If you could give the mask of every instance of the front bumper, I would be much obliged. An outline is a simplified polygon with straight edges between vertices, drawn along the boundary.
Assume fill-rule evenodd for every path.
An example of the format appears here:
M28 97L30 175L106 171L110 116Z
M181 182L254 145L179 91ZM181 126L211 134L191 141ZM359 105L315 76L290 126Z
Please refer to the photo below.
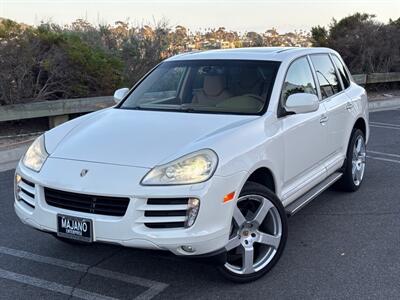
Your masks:
M23 223L40 230L52 233L57 233L57 213L91 219L93 223L93 241L119 244L123 246L138 248L168 250L177 255L201 255L216 251L226 246L230 229L235 199L223 204L223 197L234 190L238 196L245 171L226 177L214 176L207 182L193 185L171 186L142 186L138 183L149 170L145 168L132 167L68 160L49 158L40 173L36 173L26 168L20 163L17 169L16 173L35 185L31 190L34 194L33 206L16 199L14 205L16 213ZM190 197L200 199L200 209L194 225L189 228L149 228L145 224L148 219L144 214L147 198L181 198ZM70 192L101 196L124 197L131 198L125 216L119 217L93 214L63 209L48 205L45 199L44 187ZM183 250L181 246L190 246L196 251L188 253ZM80 176L82 168L89 170L85 177Z

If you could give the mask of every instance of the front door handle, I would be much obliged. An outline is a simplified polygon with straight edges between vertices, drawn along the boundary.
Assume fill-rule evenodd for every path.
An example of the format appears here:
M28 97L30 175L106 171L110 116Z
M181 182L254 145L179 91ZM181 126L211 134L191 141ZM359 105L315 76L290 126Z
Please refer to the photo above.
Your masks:
M347 110L351 110L354 106L353 103L349 102L347 102L346 107Z
M328 119L329 119L327 115L323 114L325 115L322 115L320 119L320 123L321 125L325 125L327 123Z

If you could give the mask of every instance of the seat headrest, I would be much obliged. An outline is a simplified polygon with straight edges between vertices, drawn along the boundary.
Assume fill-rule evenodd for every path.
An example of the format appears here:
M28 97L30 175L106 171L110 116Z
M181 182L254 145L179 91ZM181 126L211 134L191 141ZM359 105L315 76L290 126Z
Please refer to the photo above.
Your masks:
M255 87L258 82L259 84L260 79L258 76L256 68L244 68L241 73L239 85L243 88L246 89L250 89Z
M217 96L222 93L222 92L225 88L225 81L223 76L219 75L206 75L204 78L203 90L206 95L213 96Z

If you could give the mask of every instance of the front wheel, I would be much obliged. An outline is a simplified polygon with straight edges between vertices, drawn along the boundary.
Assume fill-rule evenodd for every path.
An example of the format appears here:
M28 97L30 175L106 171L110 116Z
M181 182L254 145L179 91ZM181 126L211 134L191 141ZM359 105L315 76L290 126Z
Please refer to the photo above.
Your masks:
M262 185L252 182L247 182L240 195L234 210L230 236L226 246L227 254L227 260L225 264L219 268L223 275L230 280L237 282L247 282L255 280L267 273L277 262L281 256L287 239L287 219L285 211L280 201L273 192Z

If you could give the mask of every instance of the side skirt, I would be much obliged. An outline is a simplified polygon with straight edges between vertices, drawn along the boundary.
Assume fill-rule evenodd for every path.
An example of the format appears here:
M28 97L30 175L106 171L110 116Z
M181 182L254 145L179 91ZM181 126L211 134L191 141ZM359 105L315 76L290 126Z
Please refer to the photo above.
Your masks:
M293 215L304 207L313 200L324 191L332 185L341 178L343 174L340 172L335 172L320 183L290 204L284 208L286 211L288 216L292 216Z

